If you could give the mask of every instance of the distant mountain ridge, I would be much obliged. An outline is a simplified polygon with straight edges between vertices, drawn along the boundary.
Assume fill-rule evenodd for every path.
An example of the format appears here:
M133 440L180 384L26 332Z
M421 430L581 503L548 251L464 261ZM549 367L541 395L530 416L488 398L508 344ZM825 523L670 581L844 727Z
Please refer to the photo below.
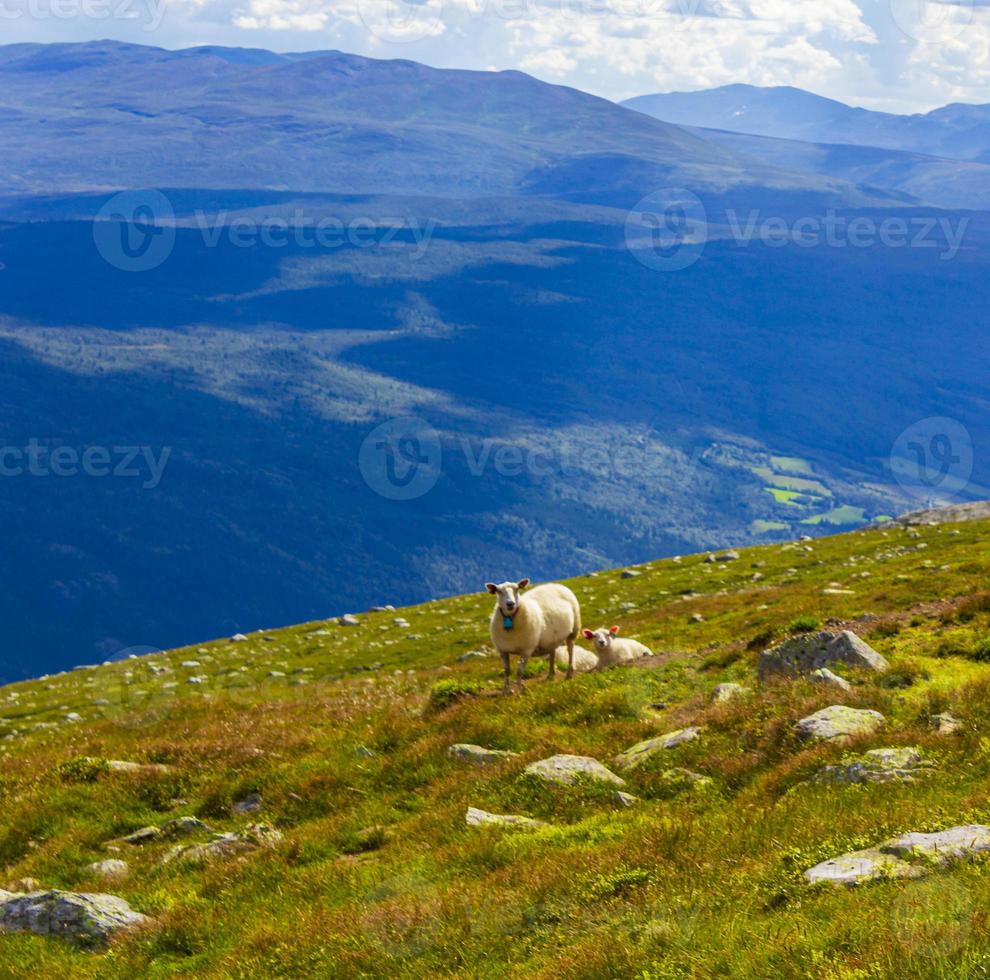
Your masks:
M990 162L990 105L951 104L924 114L898 115L855 107L793 87L761 87L738 84L700 91L648 94L623 101L624 106L674 124L810 142L882 147L975 162Z
M608 101L570 88L546 84L517 71L491 72L437 69L409 61L381 61L333 51L283 55L257 50L204 47L175 51L111 42L87 44L17 45L0 48L0 145L5 163L0 192L33 195L149 186L432 195L460 197L539 194L630 206L645 192L662 186L687 186L702 196L764 187L780 195L812 195L847 207L892 200L825 176L798 174L749 158L674 125L629 112Z

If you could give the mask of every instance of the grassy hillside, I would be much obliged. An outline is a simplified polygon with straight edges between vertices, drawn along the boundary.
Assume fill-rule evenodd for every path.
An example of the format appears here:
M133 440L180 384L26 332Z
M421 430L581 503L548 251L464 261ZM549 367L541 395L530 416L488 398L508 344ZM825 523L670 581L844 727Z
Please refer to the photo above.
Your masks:
M900 833L990 821L990 699L989 521L933 527L873 529L830 538L743 550L736 561L706 563L702 555L641 566L634 578L610 571L573 581L589 627L617 622L658 654L637 666L550 684L534 677L522 697L501 698L498 658L458 658L486 646L490 599L480 593L395 612L360 615L359 627L322 622L91 668L0 690L0 889L33 877L45 888L112 892L159 921L158 928L122 939L105 952L76 951L55 940L17 934L0 937L0 977L552 977L556 978L981 977L990 973L987 864L961 863L918 880L813 890L800 873L818 862ZM758 686L754 668L760 651L788 634L820 624L853 628L892 663L887 674L866 676L836 667L854 686L848 694L800 680ZM611 766L615 755L643 738L698 725L702 735L625 776L639 803L620 809L608 788L545 788L522 775L526 764L560 752L591 756ZM197 816L217 831L236 831L261 820L282 832L281 842L214 862L162 861L175 842L107 843L178 816ZM864 749L917 745L937 768L917 782L848 786L809 781L821 767ZM843 745L801 743L792 724L814 710L835 703L878 709L888 720L880 733ZM467 807L538 818L551 826L532 831L466 826ZM472 743L520 754L485 768L447 756L451 743ZM112 856L129 862L130 877L108 885L86 869ZM715 705L712 689L731 680L751 688L751 696ZM935 734L928 719L947 709L964 723L959 735ZM164 764L133 774L82 759ZM676 766L710 777L699 787L663 773ZM232 805L256 793L262 810L238 815Z

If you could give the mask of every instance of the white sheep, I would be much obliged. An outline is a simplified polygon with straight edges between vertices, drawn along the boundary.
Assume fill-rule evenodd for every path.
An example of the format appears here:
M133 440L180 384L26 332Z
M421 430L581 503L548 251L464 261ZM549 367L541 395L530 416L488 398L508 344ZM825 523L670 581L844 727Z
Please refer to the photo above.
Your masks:
M598 662L597 669L601 670L613 666L630 662L643 657L653 656L652 651L637 640L617 637L619 626L612 626L609 630L603 627L593 631L587 629L582 632L585 638L593 641L593 648Z
M530 582L527 578L516 583L486 584L486 590L498 599L490 621L491 640L503 659L504 693L510 693L510 655L519 656L518 685L521 692L527 662L533 656L547 656L549 661L548 679L554 679L556 667L556 648L565 643L568 653L567 679L574 675L574 642L581 631L580 606L572 590L558 584L540 585L522 595Z
M597 668L598 660L595 654L585 648L575 645L573 653L573 665L575 672L582 673L593 671ZM562 668L568 667L570 658L569 652L566 645L557 646L555 653L557 665Z

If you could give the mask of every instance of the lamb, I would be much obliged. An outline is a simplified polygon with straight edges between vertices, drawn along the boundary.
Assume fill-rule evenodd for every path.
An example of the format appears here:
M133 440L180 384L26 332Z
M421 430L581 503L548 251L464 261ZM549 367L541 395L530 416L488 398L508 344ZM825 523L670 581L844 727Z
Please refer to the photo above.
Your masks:
M587 629L582 632L585 638L593 641L594 651L598 660L597 670L630 662L639 658L653 655L652 651L642 643L633 639L618 638L619 626L612 626L609 630L603 627L593 631Z
M580 606L574 593L563 585L555 584L540 585L523 595L530 579L523 579L517 583L507 582L501 584L487 583L485 588L498 599L490 621L491 640L503 659L504 693L510 693L510 655L518 656L518 690L522 691L526 666L531 656L547 656L549 661L548 680L555 678L556 664L556 648L565 643L568 654L567 680L574 675L574 643L581 631Z
M580 646L575 646L573 663L575 672L583 673L595 670L598 664L597 656L592 652ZM555 653L557 665L562 668L566 668L569 663L569 652L566 645L557 646Z

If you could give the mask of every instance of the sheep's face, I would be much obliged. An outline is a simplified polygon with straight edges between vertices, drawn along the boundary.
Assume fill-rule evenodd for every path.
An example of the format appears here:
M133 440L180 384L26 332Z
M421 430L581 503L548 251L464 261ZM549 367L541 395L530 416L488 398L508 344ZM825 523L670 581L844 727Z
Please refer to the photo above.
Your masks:
M497 596L499 609L504 617L512 618L518 609L522 592L529 584L529 579L524 579L516 583L507 582L497 585L488 582L486 586L488 592Z
M592 641L596 653L600 655L606 654L612 645L612 641L619 631L618 626L614 626L609 629L603 627L594 631L586 629L583 631L585 638Z

